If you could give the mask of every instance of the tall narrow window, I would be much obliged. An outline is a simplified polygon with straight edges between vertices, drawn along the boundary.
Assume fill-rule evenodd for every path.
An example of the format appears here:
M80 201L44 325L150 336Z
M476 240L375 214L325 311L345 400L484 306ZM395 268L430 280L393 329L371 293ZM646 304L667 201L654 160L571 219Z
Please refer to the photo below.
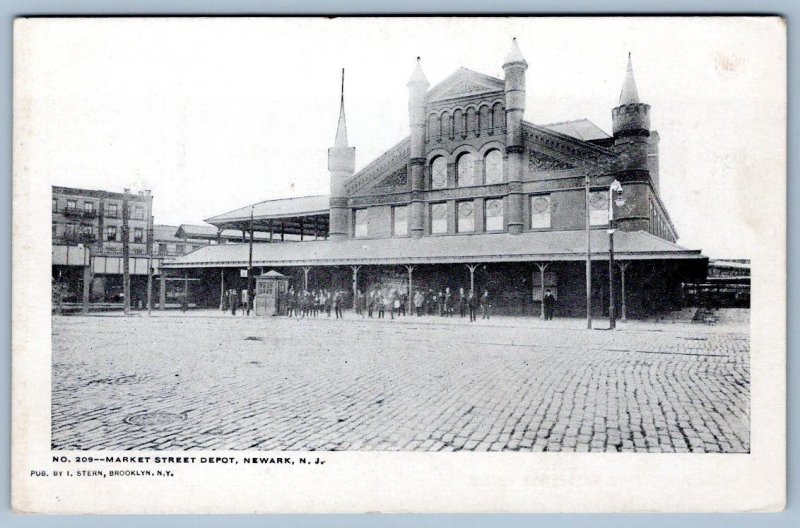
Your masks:
M531 229L547 229L551 227L551 204L549 195L537 195L531 197L531 204L530 208L531 212Z
M453 136L461 137L463 135L464 127L464 115L462 109L456 109L453 114Z
M57 208L58 202L56 198L53 198L52 201L52 212L57 212L58 208L58 206Z
M485 202L485 215L486 231L502 231L504 228L503 203L503 199L490 199Z
M501 183L503 180L503 157L499 150L494 149L488 152L485 157L485 164L486 184L492 184Z
M168 251L166 243L159 243L158 246L158 253L161 255L166 255Z
M436 203L431 205L431 232L434 234L442 234L447 232L447 208L445 203Z
M84 211L89 214L93 213L94 209L94 203L92 202L85 202L84 205Z
M393 209L393 234L396 236L406 236L408 233L408 206L395 206Z
M459 187L464 186L470 186L475 184L475 177L474 158L471 153L465 153L458 158L457 167L458 167L457 174L457 184Z
M466 202L459 202L457 211L458 213L458 220L457 229L459 233L474 232L475 228L474 217L474 206L473 202Z
M608 224L608 191L597 191L590 193L590 225L604 225Z
M107 216L112 218L116 218L118 213L118 208L117 204L108 204L107 207Z
M139 243L143 242L143 229L141 228L134 228L134 242Z
M433 160L431 167L431 189L441 189L447 187L447 163L444 157L440 156Z
M368 211L367 209L357 209L354 213L354 231L355 237L364 237L368 236L368 223L367 219Z
M505 122L505 112L502 104L498 102L493 105L492 114L492 124L494 131L497 135L502 133Z
M116 241L117 239L117 230L116 226L107 226L106 231L106 240L109 241Z
M134 219L140 219L138 220L144 219L144 215L143 208L140 206L135 206L134 211Z
M66 209L69 210L73 210L77 209L77 201L73 199L68 199L67 202Z

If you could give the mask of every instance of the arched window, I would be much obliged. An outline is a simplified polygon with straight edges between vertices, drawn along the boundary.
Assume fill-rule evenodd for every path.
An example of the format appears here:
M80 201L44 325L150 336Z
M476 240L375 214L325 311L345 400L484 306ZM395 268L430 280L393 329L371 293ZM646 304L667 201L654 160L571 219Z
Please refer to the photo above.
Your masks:
M454 111L453 118L454 132L454 136L462 136L463 132L463 114L462 110L458 109Z
M435 114L430 114L428 117L426 130L427 134L426 140L430 141L436 137L436 126L438 123L438 116Z
M475 108L471 107L467 109L467 128L466 126L467 133L474 134L477 132L477 119L476 112Z
M447 163L444 157L438 156L431 162L431 189L441 189L447 187Z
M441 114L441 134L443 138L452 138L451 124L451 120L449 112L446 111Z
M484 163L485 169L485 184L492 184L501 183L503 180L503 157L499 150L493 149L486 154Z
M491 134L491 120L490 116L491 112L488 105L483 105L480 109L480 114L479 118L480 124L480 132L485 131Z
M457 167L457 184L459 187L466 186L470 186L475 184L475 167L474 158L471 153L464 153L458 158Z
M492 125L494 129L494 133L502 133L502 129L505 124L505 114L504 109L502 104L498 102L493 105L492 112Z

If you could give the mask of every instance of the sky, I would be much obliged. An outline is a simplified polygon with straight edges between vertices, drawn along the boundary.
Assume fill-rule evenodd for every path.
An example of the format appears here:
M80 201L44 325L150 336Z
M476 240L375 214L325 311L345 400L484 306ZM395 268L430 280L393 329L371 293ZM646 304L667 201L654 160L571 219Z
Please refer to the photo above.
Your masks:
M265 199L328 193L327 150L333 143L339 107L340 70L346 68L345 100L350 146L355 146L357 171L408 135L407 82L418 55L432 87L461 66L502 78L502 62L515 36L528 63L526 120L541 124L586 118L611 133L611 110L617 103L630 51L641 101L651 105L651 126L659 132L661 196L678 231L680 244L719 258L748 258L759 234L770 227L762 212L785 209L785 28L777 19L729 18L518 18L466 19L464 18L372 19L35 19L15 45L15 136L27 176L48 184L116 191L150 189L153 195L156 224L200 223L206 218Z

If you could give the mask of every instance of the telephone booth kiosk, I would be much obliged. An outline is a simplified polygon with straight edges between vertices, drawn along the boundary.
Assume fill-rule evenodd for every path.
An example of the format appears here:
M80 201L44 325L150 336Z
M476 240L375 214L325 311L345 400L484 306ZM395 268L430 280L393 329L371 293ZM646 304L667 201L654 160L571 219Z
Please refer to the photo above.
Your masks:
M286 276L276 271L272 270L264 274L255 277L256 283L255 308L256 316L262 316L285 315L287 309L285 305L285 294L288 288L289 277Z

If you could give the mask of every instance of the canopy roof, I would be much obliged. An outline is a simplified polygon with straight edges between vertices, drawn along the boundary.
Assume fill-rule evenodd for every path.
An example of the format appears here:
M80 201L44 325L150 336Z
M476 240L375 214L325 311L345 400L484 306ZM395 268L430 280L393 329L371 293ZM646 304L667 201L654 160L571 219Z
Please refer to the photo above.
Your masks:
M524 233L520 235L490 234L451 236L430 236L419 238L322 240L287 244L253 244L253 265L264 266L388 264L508 262L581 260L585 258L586 239L584 231L544 231ZM618 231L615 236L615 253L620 260L707 259L697 250L691 250L641 231L631 232ZM207 246L162 265L166 268L241 267L248 265L248 244ZM604 229L592 231L593 258L599 260L608 259L608 236Z
M312 235L316 232L320 236L328 236L329 195L313 195L308 196L269 200L239 208L229 212L206 219L205 221L214 226L225 229L249 230L251 211L254 224L254 231L268 232L272 230L275 234Z

